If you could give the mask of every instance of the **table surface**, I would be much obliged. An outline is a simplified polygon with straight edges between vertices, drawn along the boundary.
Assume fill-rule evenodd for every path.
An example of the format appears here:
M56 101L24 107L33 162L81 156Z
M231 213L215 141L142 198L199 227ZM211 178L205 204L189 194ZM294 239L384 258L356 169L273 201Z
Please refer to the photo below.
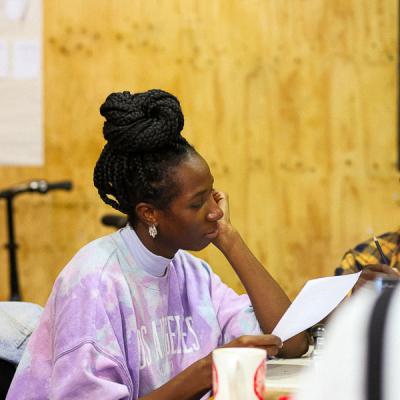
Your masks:
M312 367L312 359L308 358L298 358L294 359L276 359L267 361L266 376L266 387L268 391L280 391L288 393L291 393L295 391L299 388L301 382L301 378L304 372L308 369Z

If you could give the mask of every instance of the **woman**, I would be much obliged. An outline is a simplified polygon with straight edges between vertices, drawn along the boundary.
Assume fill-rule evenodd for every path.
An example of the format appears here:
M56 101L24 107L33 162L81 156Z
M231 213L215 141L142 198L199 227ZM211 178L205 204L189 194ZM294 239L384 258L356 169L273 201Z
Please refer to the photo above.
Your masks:
M279 338L262 332L270 333L290 303L282 290L252 254L230 222L226 194L213 189L213 178L206 162L181 135L184 122L178 99L162 90L151 90L144 93L131 94L127 92L111 94L99 110L106 119L103 131L107 142L95 167L94 182L103 201L127 215L130 223L126 228L89 244L79 251L58 277L40 323L29 344L12 385L7 399L95 399L191 399L203 397L211 388L211 351L219 346L263 347L271 355L297 356L305 352L307 345L306 335L301 334L282 345ZM222 251L243 283L249 295L239 296L220 281L207 264L183 250L201 250L211 242Z

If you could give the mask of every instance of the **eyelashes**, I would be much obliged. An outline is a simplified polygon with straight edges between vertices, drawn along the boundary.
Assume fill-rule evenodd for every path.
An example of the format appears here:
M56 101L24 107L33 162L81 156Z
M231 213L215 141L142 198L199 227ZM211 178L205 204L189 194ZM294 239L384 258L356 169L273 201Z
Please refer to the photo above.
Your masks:
M192 204L190 204L190 208L196 209L200 209L207 201L210 196L213 197L215 196L216 190L213 188L212 188L207 196L202 197L199 201Z

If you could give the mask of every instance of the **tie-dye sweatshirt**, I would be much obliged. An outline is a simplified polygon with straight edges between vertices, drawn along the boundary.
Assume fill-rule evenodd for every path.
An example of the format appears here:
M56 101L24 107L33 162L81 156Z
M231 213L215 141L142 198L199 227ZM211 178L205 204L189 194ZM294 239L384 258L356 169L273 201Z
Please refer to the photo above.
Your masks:
M204 261L184 251L178 251L172 260L154 255L145 248L131 228L127 227L119 231L90 243L81 249L63 270L57 279L39 324L29 342L21 361L7 397L8 400L49 399L55 400L84 399L137 399L165 383L194 362L210 353L214 349L243 334L257 334L261 332L247 295L238 295L223 283Z

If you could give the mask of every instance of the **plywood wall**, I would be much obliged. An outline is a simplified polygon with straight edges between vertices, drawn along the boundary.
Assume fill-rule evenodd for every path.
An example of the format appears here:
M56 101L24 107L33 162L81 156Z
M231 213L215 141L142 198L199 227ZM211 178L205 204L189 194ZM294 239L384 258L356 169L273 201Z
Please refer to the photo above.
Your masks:
M282 0L142 0L44 0L44 53L45 165L39 168L0 167L0 181L2 188L31 178L45 178L49 180L72 179L75 186L73 192L54 192L45 196L25 195L16 200L16 222L22 291L25 300L44 303L59 271L83 244L110 231L99 223L100 216L111 211L99 200L92 184L92 170L103 144L99 106L110 92L123 90L140 91L159 87L176 94L181 101L186 118L185 134L210 163L216 179L216 186L230 192L232 219L256 254L292 297L309 278L331 274L345 250L371 234L397 228L400 212L400 187L396 165L396 128L397 2L393 0ZM201 253L224 280L241 292L241 285L222 256L211 246ZM0 300L8 297L6 252L0 250ZM4 204L0 204L0 241L5 242Z

